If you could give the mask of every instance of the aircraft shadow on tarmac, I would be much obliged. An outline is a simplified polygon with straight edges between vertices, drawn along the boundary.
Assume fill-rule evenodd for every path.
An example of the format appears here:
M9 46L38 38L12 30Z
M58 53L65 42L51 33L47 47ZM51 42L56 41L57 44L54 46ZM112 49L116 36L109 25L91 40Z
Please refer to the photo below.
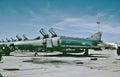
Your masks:
M104 54L90 54L86 56L87 55L82 55L78 54L80 55L76 54L57 54L53 55L41 55L44 57L90 57L103 58L107 58L110 57Z

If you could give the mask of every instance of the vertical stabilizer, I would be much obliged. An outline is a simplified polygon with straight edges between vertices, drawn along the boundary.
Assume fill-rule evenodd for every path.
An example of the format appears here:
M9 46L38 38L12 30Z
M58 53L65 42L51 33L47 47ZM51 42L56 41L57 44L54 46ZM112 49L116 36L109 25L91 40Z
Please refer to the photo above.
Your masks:
M3 42L5 42L3 38L2 41Z
M57 37L57 35L53 30L53 28L52 28L50 29L49 30L49 31L52 35L52 37Z
M11 37L11 41L13 42L16 41L16 40Z
M24 40L28 40L28 39L24 33L23 36Z
M19 37L19 35L16 35L16 39L17 37L18 41L22 41L22 39L23 38Z
M7 42L11 42L10 41L7 37L6 40Z
M42 27L40 31L39 31L43 36L43 38L49 38L49 36Z
M98 32L94 34L87 38L87 39L91 39L99 41L101 41L102 33L103 32Z

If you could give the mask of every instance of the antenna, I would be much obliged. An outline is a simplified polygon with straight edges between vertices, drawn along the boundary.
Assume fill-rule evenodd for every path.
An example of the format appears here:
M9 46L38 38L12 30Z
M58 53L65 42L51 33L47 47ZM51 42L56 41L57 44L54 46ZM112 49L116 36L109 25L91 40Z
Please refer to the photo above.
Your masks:
M100 24L101 24L100 20L100 16L97 17L97 22L96 22L98 26L98 32L100 32Z
M100 32L100 21L95 22L98 24L98 32Z

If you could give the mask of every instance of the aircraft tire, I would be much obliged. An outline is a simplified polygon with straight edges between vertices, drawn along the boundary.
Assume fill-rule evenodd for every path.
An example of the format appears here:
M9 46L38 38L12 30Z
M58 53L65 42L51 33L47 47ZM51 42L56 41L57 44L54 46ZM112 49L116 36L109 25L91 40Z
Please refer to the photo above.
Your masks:
M85 51L84 56L88 56L89 55L88 50L88 49L83 50Z
M64 56L65 55L68 53L65 51L62 52Z
M118 47L117 51L117 55L120 56L120 47Z

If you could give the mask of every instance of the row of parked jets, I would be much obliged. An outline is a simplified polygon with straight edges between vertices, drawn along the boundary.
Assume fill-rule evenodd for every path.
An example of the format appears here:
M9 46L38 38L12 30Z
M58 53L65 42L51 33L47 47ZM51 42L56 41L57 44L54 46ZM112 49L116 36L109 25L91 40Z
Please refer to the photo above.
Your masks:
M17 34L16 36L17 40L16 40L12 38L10 39L12 40L10 40L6 38L7 41L2 40L0 43L0 46L4 48L2 49L5 55L10 55L10 52L17 50L26 50L38 52L51 52L58 51L64 53L62 54L73 53L79 53L83 52L84 54L82 55L88 56L89 54L89 49L98 50L102 49L101 48L101 44L103 44L103 41L101 40L102 34L101 32L98 32L90 36L91 37L83 38L70 37L64 36L59 36L54 32L53 28L49 29L50 34L51 32L51 37L47 34L43 28L41 28L39 32L41 33L43 37L42 38L38 37L34 39L28 39L25 35L25 34L23 35L24 39L20 38Z

